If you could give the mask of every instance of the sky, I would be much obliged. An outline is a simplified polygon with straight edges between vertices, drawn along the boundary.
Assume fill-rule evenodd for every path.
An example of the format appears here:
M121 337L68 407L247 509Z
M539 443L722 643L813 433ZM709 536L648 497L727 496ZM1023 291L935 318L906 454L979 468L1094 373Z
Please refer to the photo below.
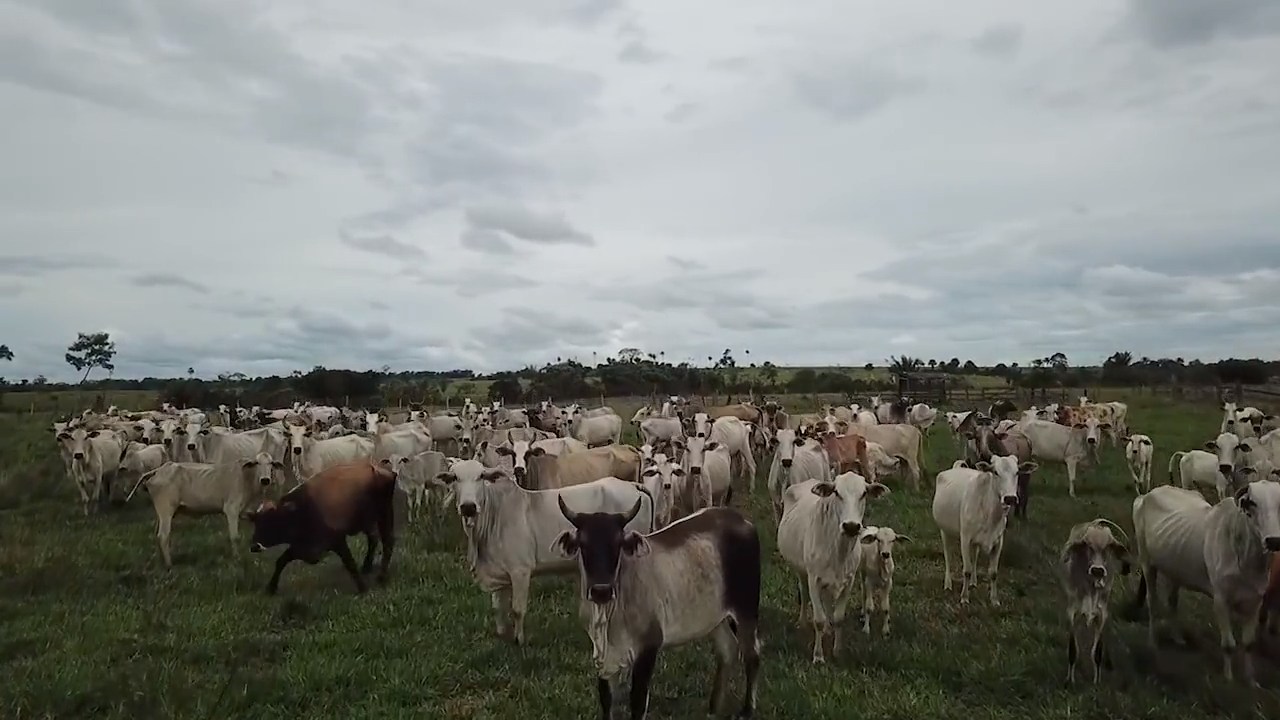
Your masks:
M108 330L117 344L116 377L283 373L313 367L502 370L633 347L696 363L727 348L781 365L859 365L899 354L993 364L1066 353L1073 364L1096 364L1116 349L1153 357L1280 357L1280 63L1280 4L1270 0L923 1L609 0L275 0L0 0L0 339L15 355L0 376L77 379L62 354L77 332Z

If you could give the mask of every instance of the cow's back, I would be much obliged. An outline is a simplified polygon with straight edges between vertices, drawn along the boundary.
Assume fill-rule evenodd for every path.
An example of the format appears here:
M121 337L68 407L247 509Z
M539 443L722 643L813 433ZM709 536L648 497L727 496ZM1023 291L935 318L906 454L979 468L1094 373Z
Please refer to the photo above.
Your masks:
M1197 493L1172 486L1161 486L1135 499L1133 520L1142 559L1179 584L1209 593L1209 580L1204 554L1208 516L1213 507Z
M377 504L390 501L395 485L395 474L364 460L332 465L313 476L303 485L290 492L304 494L326 528L335 532L350 533L372 520Z

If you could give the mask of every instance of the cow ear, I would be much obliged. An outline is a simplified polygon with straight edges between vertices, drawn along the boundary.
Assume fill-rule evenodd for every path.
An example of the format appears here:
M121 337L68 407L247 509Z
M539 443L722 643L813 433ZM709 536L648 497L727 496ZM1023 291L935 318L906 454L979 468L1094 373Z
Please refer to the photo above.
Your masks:
M881 483L876 482L868 485L866 491L866 496L873 498L879 498L891 493L891 489Z
M247 460L242 463L242 469L249 469L255 466L255 460Z
M878 538L874 533L864 533L859 539L860 544L871 544L876 542Z
M643 557L649 553L651 548L644 536L637 532L627 532L622 541L622 548L625 553L631 556L639 558Z
M446 471L438 473L432 478L433 481L442 486L447 486L456 480L456 476L451 472Z
M1152 446L1152 442L1149 438L1145 438L1140 442L1144 445L1148 446Z
M720 447L719 443L714 441L707 443L704 447L704 451L713 451Z
M984 461L979 461L973 468L982 472L992 472L992 466L988 462Z
M1218 447L1216 441L1210 441L1204 444L1205 449L1212 452L1216 452Z
M685 477L686 473L683 468L677 467L672 470L672 475L679 477Z
M284 468L284 464L282 462L278 461L272 461L271 465L272 463L273 468L278 469L282 469Z
M1082 429L1086 429L1086 425L1082 423L1076 423L1072 425L1073 428L1078 430Z
M895 534L895 542L904 542L909 543L913 542L912 538L908 535L902 534Z
M95 438L99 436L101 431L95 430L88 433L87 437L91 438Z
M529 450L528 454L534 457L541 457L546 455L546 450L541 447L534 447Z
M578 544L576 538L576 531L572 530L565 530L558 535L554 540L550 548L552 552L565 558L572 558L577 554L578 548Z
M481 478L491 483L495 482L504 477L505 473L500 469L493 469L482 473Z
M836 493L836 489L833 483L829 482L817 482L811 489L812 493L820 497L830 497Z
M1031 461L1027 461L1020 464L1018 468L1019 472L1029 474L1037 470L1039 466L1037 463Z

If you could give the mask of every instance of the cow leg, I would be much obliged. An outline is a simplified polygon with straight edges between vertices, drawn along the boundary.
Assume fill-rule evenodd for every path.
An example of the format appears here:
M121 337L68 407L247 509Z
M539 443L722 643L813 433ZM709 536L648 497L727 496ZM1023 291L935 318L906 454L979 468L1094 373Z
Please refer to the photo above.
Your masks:
M988 578L990 595L990 602L993 607L998 607L1000 603L997 596L997 580L1000 556L1002 551L1003 541L1003 534L996 541L988 556L989 560Z
M842 627L849 603L852 596L856 591L852 583L847 580L836 588L833 600L834 604L834 610L832 620L832 632L833 636L832 649L833 657L839 656L842 638Z
M345 537L341 537L335 543L333 548L334 552L338 555L344 567L352 578L356 585L357 593L363 594L368 590L361 575L357 567Z
M378 542L377 535L373 532L366 532L366 553L359 570L363 574L369 574L373 568L373 560L375 552L378 547Z
M157 537L162 556L166 567L171 568L173 567L170 545L171 527L174 513L163 510L157 510Z
M597 677L597 692L600 711L600 720L610 720L611 716L612 702L612 689L610 679L603 677Z
M1069 497L1076 498L1075 483L1077 468L1077 461L1072 458L1067 458L1065 462L1067 470L1069 485Z
M229 539L233 558L237 555L239 549L238 545L239 537L239 510L235 508L227 507L223 510L227 521Z
M825 599L822 594L822 586L817 577L811 574L808 579L808 586L813 613L814 639L812 661L815 665L825 663L824 650L824 641L829 625L825 604Z
M797 599L798 603L797 616L797 628L803 628L805 624L805 600L807 589L807 578L802 575L797 577Z
M1138 605L1141 606L1144 596L1147 602L1148 616L1148 625L1149 643L1154 651L1157 647L1158 604L1159 600L1157 589L1157 573L1152 566L1145 563L1141 569L1142 575L1138 591L1137 600Z
M889 586L881 587L877 592L877 610L882 613L883 617L882 626L882 637L889 637L891 629L891 612Z
M870 635L871 631L871 617L875 609L875 600L872 588L869 583L864 582L863 593L862 624L862 630L864 634Z
M647 647L640 650L632 665L630 696L630 707L632 720L645 720L649 702L650 686L659 648L655 647Z
M1076 663L1078 658L1077 635L1077 622L1075 617L1072 616L1069 629L1068 658L1068 670L1065 684L1070 685L1074 684L1075 680Z
M393 504L388 504L385 509L382 521L378 523L377 530L381 537L382 547L379 572L377 580L380 585L385 585L389 579L389 568L395 544L394 529L394 508Z
M960 603L966 605L969 601L969 594L971 587L976 587L976 561L972 540L962 535L960 544L962 565L962 587L960 597Z
M528 604L530 577L529 572L520 572L512 574L511 597L511 614L514 631L514 639L517 645L523 644L525 639L524 622Z
M1225 593L1214 593L1213 604L1213 610L1220 634L1220 639L1223 662L1223 675L1228 682L1234 680L1232 657L1237 649L1231 626L1231 610L1229 601Z
M272 595L276 594L280 578L285 567L291 562L298 558L292 546L290 546L277 558L274 570L266 589L267 594Z
M947 535L945 531L940 531L941 539L941 545L944 557L944 591L952 591L951 557L950 548Z
M1258 647L1259 621L1259 614L1256 607L1244 613L1241 629L1241 667L1245 682L1253 686L1258 687L1254 672L1253 657Z
M729 626L730 621L726 620L716 627L712 634L715 653L715 666L708 712L708 716L716 716L723 704L724 694L727 687L727 678L725 670L732 662L737 653L738 641Z
M494 615L496 634L501 638L508 638L510 634L510 622L511 591L508 586L491 592L491 604Z
M1101 625L1095 626L1090 625L1088 628L1092 633L1092 645L1091 656L1093 664L1093 682L1096 686L1100 681L1103 665L1103 659L1104 649Z
M757 472L757 467L755 459L748 445L748 449L742 453L744 469L747 474L745 480L746 483L753 492L756 484Z

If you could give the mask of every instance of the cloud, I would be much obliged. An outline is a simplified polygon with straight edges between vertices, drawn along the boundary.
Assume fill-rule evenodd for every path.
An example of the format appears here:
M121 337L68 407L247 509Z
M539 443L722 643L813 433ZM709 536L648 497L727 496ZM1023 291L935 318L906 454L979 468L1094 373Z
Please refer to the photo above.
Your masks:
M991 25L974 37L971 43L974 50L981 54L997 58L1009 57L1016 54L1022 43L1022 27L1014 24Z
M727 347L784 365L861 365L898 352L987 363L1022 361L1061 350L1075 363L1097 362L1118 348L1153 357L1280 356L1266 319L1276 316L1280 262L1280 99L1276 4L1240 0L965 6L931 0L915 12L886 12L867 23L864 7L708 0L700 26L675 4L597 0L341 3L159 0L111 5L55 0L14 0L0 6L0 102L6 110L0 174L0 288L5 342L16 351L5 376L70 378L61 354L78 331L108 327L120 350L118 377L231 371L284 373L313 366L504 369L566 357L608 356L625 346L699 363Z
M132 280L133 284L139 287L150 288L172 288L183 289L203 294L208 293L211 289L203 284L180 275L165 273L149 273L134 276Z
M568 244L588 246L595 245L595 241L590 235L575 228L560 214L536 210L516 204L503 203L469 207L464 214L472 229L479 230L501 231L515 238L538 244Z

